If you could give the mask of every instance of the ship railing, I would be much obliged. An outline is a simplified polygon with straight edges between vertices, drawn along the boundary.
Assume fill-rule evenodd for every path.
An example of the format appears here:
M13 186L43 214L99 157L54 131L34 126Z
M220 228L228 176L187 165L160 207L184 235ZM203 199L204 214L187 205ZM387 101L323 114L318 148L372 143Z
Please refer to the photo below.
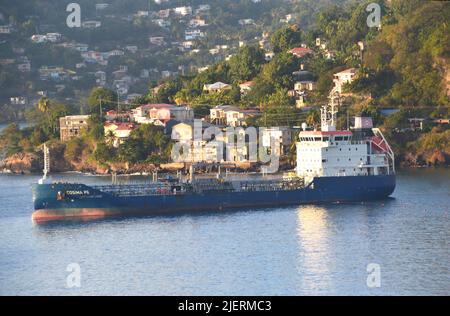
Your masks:
M116 196L137 196L160 195L169 195L173 194L178 195L187 193L185 189L173 191L171 186L166 185L150 184L145 185L110 185L90 186L94 189Z
M216 180L215 181L211 181L203 182L202 181L194 183L194 188L196 192L217 191L234 191L234 189L231 183L229 182L220 182Z
M275 181L253 182L245 182L240 185L239 191L243 192L262 191L278 191L283 190L281 191L296 190L301 189L305 187L304 179L300 179L287 181Z

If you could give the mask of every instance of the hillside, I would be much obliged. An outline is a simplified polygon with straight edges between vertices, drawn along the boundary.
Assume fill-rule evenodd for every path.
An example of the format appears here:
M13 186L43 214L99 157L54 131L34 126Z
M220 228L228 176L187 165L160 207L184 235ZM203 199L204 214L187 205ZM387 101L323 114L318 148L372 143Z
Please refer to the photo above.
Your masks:
M81 16L82 27L69 28L66 21L69 15L66 10L67 2L56 0L12 1L0 8L0 85L1 123L24 118L24 109L33 105L41 96L45 96L82 107L89 92L96 85L119 91L123 100L130 99L145 93L149 85L163 78L195 73L201 68L219 61L236 52L239 46L264 40L262 34L289 23L295 23L305 28L312 25L315 13L331 3L344 3L344 0L298 1L270 0L255 1L251 0L199 1L162 1L160 5L153 1L141 0L125 1L121 0L101 1L80 0Z
M343 70L354 72L354 80L341 86L342 95L338 127L347 128L346 116L365 115L373 117L375 125L381 127L397 155L397 163L410 166L433 165L448 165L450 161L450 143L448 118L450 114L448 80L449 72L450 42L449 37L450 3L398 0L381 2L382 16L381 27L368 27L366 6L370 1L333 4L318 1L311 13L320 7L313 19L303 22L278 24L277 18L271 17L273 30L264 34L262 40L246 42L226 58L220 58L201 71L176 74L150 82L143 92L127 105L123 105L123 111L147 103L172 103L191 106L197 116L207 119L211 108L217 105L232 104L242 109L259 111L259 115L249 118L247 124L254 126L298 126L305 122L314 128L320 124L319 109L327 100L328 95L334 90L333 76ZM83 138L62 145L65 157L73 157L74 152L82 153L83 158L107 168L117 163L164 163L169 159L170 141L162 136L162 130L153 130L142 127L117 148L113 148L104 137L102 119L94 116ZM38 105L26 114L35 127L19 131L13 126L2 134L2 152L8 156L23 152L35 152L41 143L49 140L58 143L58 117L70 113L79 113L77 104L42 98ZM118 90L93 89L82 111L97 114L101 105L104 110L116 108ZM304 82L310 83L313 88L298 94L294 85ZM225 84L226 89L211 91L205 88L214 83ZM236 5L251 6L259 4L242 1L237 4L226 4L230 10ZM285 12L274 8L261 11L261 20L267 12ZM313 2L296 1L294 9ZM251 84L247 90L242 90L242 83ZM395 113L390 115L384 114L385 109ZM293 151L286 160L292 160ZM261 5L270 5L263 1Z

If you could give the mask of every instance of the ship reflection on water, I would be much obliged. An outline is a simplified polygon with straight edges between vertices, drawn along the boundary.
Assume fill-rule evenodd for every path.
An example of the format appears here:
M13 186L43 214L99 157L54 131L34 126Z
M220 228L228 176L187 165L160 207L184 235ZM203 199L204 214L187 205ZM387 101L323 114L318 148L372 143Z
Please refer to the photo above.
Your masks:
M329 237L330 239L330 227L328 210L324 207L320 206L314 206L306 205L298 208L297 213L297 231L299 252L297 266L302 270L298 272L301 277L300 283L302 288L309 288L313 291L330 287L331 280L330 275L330 265L332 261L329 260L330 252Z

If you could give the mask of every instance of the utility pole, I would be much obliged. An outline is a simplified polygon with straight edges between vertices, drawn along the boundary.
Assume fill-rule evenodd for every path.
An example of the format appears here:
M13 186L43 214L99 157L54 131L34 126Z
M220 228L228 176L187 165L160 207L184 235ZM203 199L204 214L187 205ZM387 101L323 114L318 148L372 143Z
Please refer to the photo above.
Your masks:
M120 97L119 90L117 90L117 116L115 117L119 118L120 108Z
M346 109L347 119L347 130L350 130L349 125L349 112L348 105Z
M100 120L102 117L102 97L100 97Z

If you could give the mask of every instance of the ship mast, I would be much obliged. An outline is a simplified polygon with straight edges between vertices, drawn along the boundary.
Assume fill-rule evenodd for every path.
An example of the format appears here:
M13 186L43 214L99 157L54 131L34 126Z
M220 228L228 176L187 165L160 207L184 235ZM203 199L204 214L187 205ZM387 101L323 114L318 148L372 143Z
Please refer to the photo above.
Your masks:
M43 146L44 159L44 163L43 176L39 181L39 184L43 184L47 178L47 175L50 171L50 153L49 149L45 143Z
M330 102L326 105L322 106L321 111L321 130L324 131L336 131L336 127L337 117L338 110L337 109L340 104L340 98L339 93L335 93L330 95Z

